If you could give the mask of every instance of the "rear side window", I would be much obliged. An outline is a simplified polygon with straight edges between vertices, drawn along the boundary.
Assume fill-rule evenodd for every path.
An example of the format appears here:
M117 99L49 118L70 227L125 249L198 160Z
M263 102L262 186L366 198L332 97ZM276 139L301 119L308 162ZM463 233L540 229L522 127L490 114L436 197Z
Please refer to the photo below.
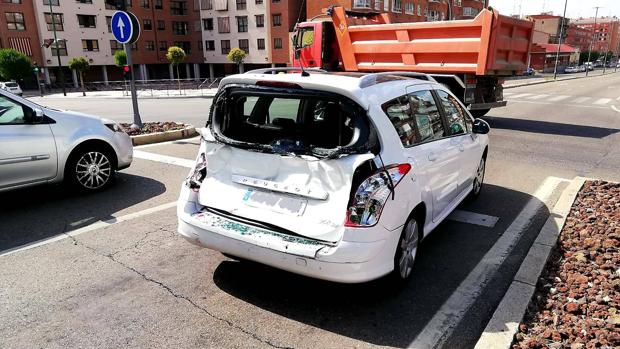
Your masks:
M448 127L448 135L451 136L468 133L469 131L469 127L468 122L469 118L464 110L456 99L444 91L436 90L437 94L440 100L445 113Z
M395 128L403 145L408 146L435 140L444 137L445 132L439 111L430 91L426 90L412 93L399 97L384 104L383 109Z

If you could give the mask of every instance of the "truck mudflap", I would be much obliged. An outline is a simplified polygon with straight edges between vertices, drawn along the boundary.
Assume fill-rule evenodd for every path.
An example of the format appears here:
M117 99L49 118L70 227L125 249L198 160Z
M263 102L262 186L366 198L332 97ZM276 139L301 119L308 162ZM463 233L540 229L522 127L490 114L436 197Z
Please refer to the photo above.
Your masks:
M470 104L468 108L470 110L484 110L501 107L505 107L507 105L507 101L498 101L500 102L480 103Z

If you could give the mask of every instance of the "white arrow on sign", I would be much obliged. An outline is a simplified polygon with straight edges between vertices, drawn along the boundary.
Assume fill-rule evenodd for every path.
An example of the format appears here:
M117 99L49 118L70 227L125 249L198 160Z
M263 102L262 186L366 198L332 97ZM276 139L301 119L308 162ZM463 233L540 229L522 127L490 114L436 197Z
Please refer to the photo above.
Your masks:
M124 39L124 27L125 25L123 21L122 17L119 17L119 22L118 20L117 26L120 30L120 38L123 39Z

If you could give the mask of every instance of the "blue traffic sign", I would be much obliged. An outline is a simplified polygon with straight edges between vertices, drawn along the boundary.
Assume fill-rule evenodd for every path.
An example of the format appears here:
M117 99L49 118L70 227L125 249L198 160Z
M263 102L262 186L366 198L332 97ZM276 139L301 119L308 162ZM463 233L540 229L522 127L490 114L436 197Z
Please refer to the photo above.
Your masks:
M113 14L111 21L111 26L112 32L116 40L123 44L136 42L138 38L140 33L139 22L136 17L131 13L122 11L118 11Z

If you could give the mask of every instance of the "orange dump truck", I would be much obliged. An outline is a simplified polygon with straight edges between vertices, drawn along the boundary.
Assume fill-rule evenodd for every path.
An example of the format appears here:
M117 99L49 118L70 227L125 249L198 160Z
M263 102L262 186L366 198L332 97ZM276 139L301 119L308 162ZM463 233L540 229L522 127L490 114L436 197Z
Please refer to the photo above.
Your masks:
M331 71L366 72L378 72L401 71L424 73L450 88L476 116L482 116L492 108L505 106L502 83L505 77L522 74L527 68L534 23L500 15L493 9L484 9L475 19L451 21L407 23L390 23L387 15L379 13L346 11L341 7L331 7L327 13L328 19L319 19L297 24L295 38L294 67L302 65L307 68L319 68Z

